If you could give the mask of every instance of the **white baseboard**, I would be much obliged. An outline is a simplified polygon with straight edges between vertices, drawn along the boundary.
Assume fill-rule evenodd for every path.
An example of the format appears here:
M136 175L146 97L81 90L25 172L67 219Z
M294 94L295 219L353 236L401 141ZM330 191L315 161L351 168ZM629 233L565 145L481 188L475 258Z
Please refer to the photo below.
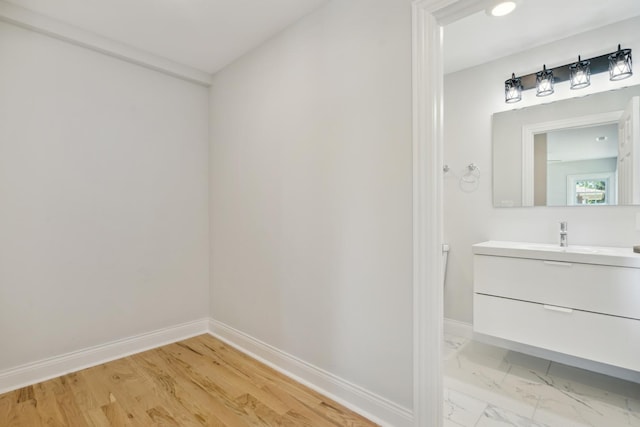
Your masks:
M0 372L0 394L4 393L124 357L202 334L208 333L291 378L377 423L385 427L413 427L412 411L361 387L306 362L220 322L210 319L202 319L122 339L23 365Z
M468 339L473 339L473 325L469 323L463 322L457 320L445 318L444 321L444 333Z
M164 345L202 334L208 333L209 322L207 318L178 325L95 346L24 365L0 372L0 394L60 376L104 363Z
M210 330L212 335L257 360L300 383L332 399L350 409L383 426L394 427L408 427L413 426L413 415L411 410L403 407L363 388L315 366L218 321L211 319L210 324Z

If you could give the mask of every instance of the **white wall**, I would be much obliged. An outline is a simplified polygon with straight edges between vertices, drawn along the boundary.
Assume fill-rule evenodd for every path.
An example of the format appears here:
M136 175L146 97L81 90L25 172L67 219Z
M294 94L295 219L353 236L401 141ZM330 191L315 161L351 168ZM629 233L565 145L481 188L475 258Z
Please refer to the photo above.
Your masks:
M445 292L445 317L467 322L472 322L472 244L487 240L508 240L538 242L557 242L558 221L565 220L569 222L569 239L571 243L630 247L640 241L640 233L635 230L635 215L640 211L639 207L492 208L492 170L491 117L493 113L513 108L504 102L504 80L514 72L519 75L536 71L544 63L552 66L571 62L578 54L587 57L614 50L619 43L638 52L640 48L639 17L588 33L445 76L444 104L445 136L444 159L453 171L445 175L444 202L445 238L451 246ZM519 108L574 96L565 83L557 86L555 95L541 99L529 90L523 94L523 101L515 106ZM458 179L470 162L477 164L481 171L480 185L476 191L466 192L461 190ZM593 86L578 93L582 95L611 88L640 83L640 74L637 70L631 79L610 84L606 75L593 76Z
M216 75L211 92L212 145L211 168L212 311L214 318L265 342L408 408L412 403L412 259L411 54L411 16L409 0L335 0Z
M208 316L208 89L4 23L0 23L0 343L0 370L192 320Z

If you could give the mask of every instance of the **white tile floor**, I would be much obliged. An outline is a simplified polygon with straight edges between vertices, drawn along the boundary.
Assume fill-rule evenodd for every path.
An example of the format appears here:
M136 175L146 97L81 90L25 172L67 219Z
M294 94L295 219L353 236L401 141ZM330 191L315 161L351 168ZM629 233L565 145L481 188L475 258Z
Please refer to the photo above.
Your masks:
M444 405L445 427L495 427L500 426L535 427L640 427L640 384L629 382L474 341L445 334L444 357Z

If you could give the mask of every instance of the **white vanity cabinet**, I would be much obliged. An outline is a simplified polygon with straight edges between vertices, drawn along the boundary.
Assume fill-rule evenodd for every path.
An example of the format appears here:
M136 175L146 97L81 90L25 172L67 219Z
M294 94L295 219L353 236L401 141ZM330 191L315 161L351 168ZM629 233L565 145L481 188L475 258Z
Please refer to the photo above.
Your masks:
M562 248L551 245L492 241L474 245L474 331L479 333L640 372L640 255L627 248L570 247Z

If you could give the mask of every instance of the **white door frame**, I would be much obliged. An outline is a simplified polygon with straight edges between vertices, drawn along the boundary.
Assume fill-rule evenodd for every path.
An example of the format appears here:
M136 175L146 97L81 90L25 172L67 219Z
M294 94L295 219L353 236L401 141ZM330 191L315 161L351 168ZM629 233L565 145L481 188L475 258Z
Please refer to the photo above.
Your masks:
M443 75L442 52L442 26L484 8L482 0L414 0L412 4L413 40L413 270L413 370L414 385L413 402L414 426L419 427L441 427L443 422L443 388L441 355L443 322L442 250L443 238L443 179L442 175L443 159L443 117L442 110Z

